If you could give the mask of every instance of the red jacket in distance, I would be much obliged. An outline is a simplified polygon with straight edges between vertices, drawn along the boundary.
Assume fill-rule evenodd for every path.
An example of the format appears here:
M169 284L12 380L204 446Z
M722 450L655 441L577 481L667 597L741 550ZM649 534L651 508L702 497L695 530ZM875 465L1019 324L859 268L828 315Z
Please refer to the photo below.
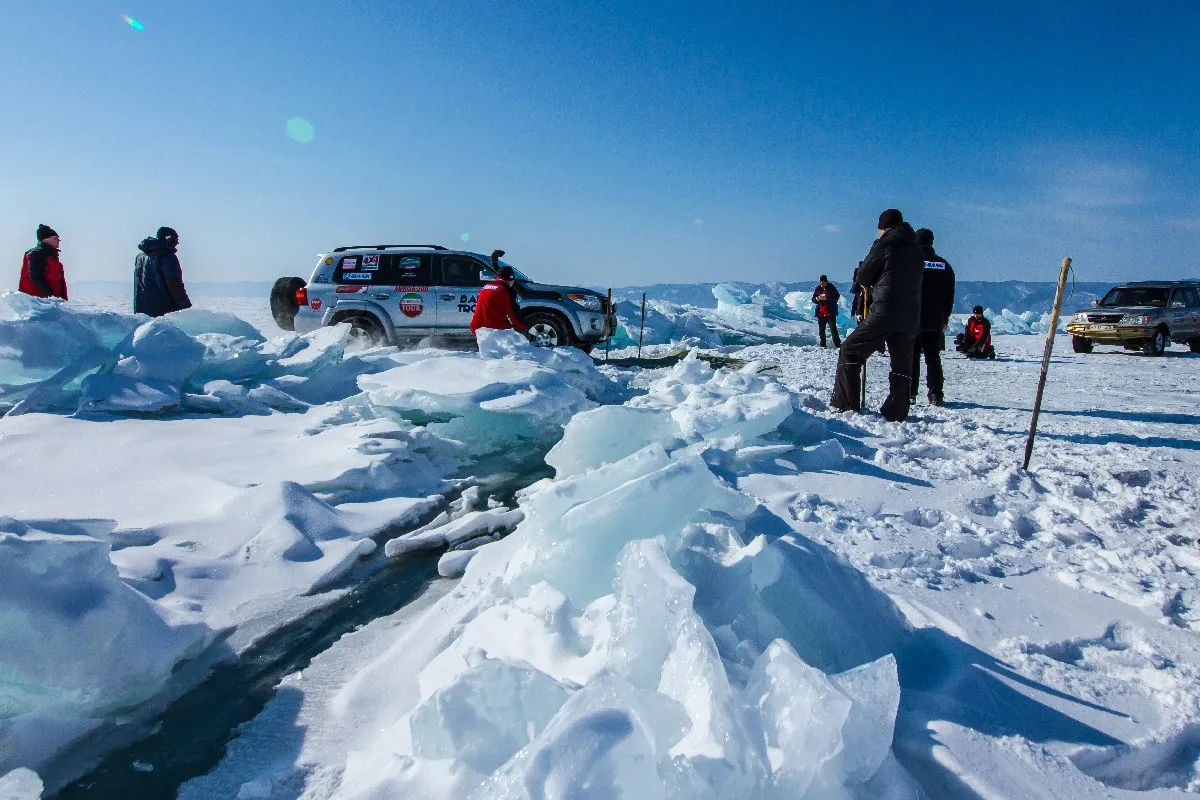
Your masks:
M20 292L37 297L58 297L64 300L68 299L66 282L63 267L58 258L58 250L42 243L24 253L18 288Z
M985 318L978 320L973 316L967 320L965 330L966 338L971 344L979 343L986 347L991 344L990 337L990 322Z
M470 327L472 334L476 333L479 328L527 330L527 326L521 322L509 288L502 280L495 279L482 287L478 296Z

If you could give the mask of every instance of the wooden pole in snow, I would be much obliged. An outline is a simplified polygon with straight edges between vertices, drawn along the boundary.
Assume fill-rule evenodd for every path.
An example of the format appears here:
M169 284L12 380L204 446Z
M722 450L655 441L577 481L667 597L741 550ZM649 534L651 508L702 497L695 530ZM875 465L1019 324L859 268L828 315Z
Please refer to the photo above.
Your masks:
M644 330L646 303L646 293L643 291L641 305L641 322L639 332L637 358L640 362Z
M864 357L861 373L860 402L860 409L866 406L867 398L867 359ZM869 302L869 287L862 287L863 299L859 321L861 325L865 321L867 314L867 306Z
M1071 258L1063 258L1050 324L1043 356L1038 386L1034 403L1030 428L1026 444L1022 468L1027 470L1030 462L1035 439L1038 420L1058 323L1067 278L1071 265Z
M607 363L609 359L609 355L611 338L615 330L609 332L609 334L605 341L605 363ZM609 315L615 317L612 312L612 290L610 286L608 290L607 307Z

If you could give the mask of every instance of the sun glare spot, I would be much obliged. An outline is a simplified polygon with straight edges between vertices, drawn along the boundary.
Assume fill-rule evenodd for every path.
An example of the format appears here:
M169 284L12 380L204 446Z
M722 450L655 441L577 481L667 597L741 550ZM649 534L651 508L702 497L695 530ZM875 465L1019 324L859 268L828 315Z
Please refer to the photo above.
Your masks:
M313 141L315 134L315 130L312 124L308 121L299 117L290 118L286 123L286 132L288 137L299 143L308 143Z

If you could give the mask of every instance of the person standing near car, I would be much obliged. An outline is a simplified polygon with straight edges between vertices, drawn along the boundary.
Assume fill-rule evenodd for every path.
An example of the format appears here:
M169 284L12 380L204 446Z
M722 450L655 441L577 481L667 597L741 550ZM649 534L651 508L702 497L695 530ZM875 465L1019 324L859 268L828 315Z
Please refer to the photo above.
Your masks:
M837 326L838 306L840 299L840 295L836 286L829 282L826 275L821 275L817 286L812 297L812 301L815 305L819 331L820 346L826 349L826 326L831 328L833 344L835 348L840 348L841 342Z
M513 287L515 283L515 273L511 266L499 266L495 278L481 288L469 327L474 336L481 327L502 330L515 329L524 333L528 327L521 322L513 297Z
M139 245L140 252L135 259L133 283L133 311L155 317L188 308L192 305L184 284L181 267L177 254L179 235L174 229L164 226L159 228L155 236L145 238Z
M879 216L878 237L857 273L859 283L870 291L870 303L865 319L842 343L829 407L837 411L860 411L861 370L869 356L885 343L890 356L889 393L880 410L888 421L902 421L907 418L909 407L913 344L920 329L921 284L924 260L914 232L899 210L889 208Z
M915 232L916 239L922 250L924 265L921 287L921 327L913 352L912 382L910 390L910 403L916 403L919 381L921 354L925 355L927 386L927 398L930 405L941 406L944 398L944 375L941 362L941 352L945 347L945 334L953 309L955 277L952 267L936 253L933 247L934 235L931 230L923 228Z
M66 301L68 297L64 269L59 257L61 239L55 230L43 224L39 224L35 233L38 244L24 253L18 288L20 292L36 297L47 298L55 297Z

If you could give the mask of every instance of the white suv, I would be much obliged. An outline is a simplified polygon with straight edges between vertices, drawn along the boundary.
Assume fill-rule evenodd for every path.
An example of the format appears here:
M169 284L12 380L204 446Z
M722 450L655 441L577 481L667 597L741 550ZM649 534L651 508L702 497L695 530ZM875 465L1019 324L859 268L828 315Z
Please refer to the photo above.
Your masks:
M278 278L273 287L270 300L273 317L282 329L309 332L323 326L350 322L353 336L371 345L429 338L452 340L471 340L469 325L481 287L494 278L504 252L497 250L488 257L474 252L451 250L439 245L379 245L340 247L321 255L308 283L297 277ZM546 346L573 345L587 352L614 332L616 323L606 297L588 288L536 284L514 267L517 279L513 292L519 312L535 343Z

